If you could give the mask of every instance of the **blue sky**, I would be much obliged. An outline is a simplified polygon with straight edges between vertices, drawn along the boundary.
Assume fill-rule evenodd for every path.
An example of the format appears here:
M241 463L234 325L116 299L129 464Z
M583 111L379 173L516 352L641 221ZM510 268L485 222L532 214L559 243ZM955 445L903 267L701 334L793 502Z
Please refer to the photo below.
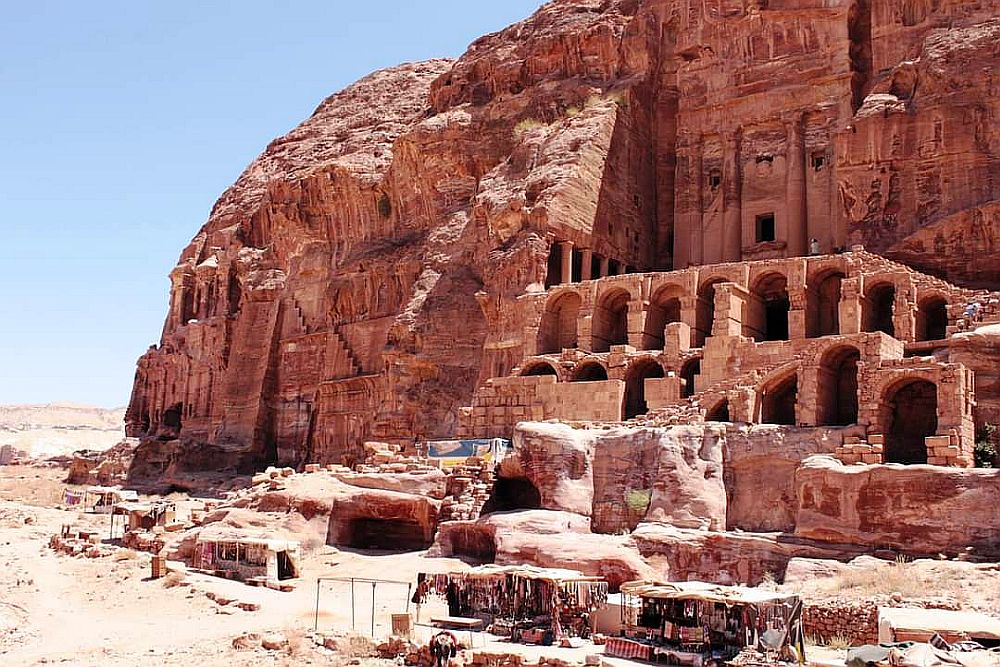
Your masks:
M242 0L193 2L36 0L6 4L0 30L0 287L0 404L72 401L111 407L127 404L137 356L159 339L168 299L168 275L182 249L206 219L213 202L267 143L305 119L323 98L372 71L401 62L461 54L471 40L530 15L541 0L474 2L456 0L339 2Z

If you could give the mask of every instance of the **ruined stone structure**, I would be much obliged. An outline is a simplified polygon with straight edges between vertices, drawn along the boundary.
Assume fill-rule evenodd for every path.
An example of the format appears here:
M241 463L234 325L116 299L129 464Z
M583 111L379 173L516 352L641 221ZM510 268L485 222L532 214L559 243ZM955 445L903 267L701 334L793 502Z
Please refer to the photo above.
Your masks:
M509 377L490 380L476 392L472 406L463 412L468 433L478 438L509 434L520 420L545 420L617 422L645 415L649 424L714 420L799 426L861 426L838 453L847 461L973 465L975 377L970 368L949 358L949 336L974 324L963 319L969 303L983 303L982 310L1000 302L1000 295L958 288L861 250L845 254L703 266L674 272L619 276L551 288L548 293L522 296L527 356ZM986 368L1000 361L994 355L973 363ZM983 394L990 405L996 400L988 386Z
M471 432L509 432L515 420L549 418L615 421L648 413L670 422L702 417L801 425L858 423L842 455L920 461L968 465L972 423L1000 415L1000 387L994 366L978 375L989 341L952 337L970 291L1000 287L1000 138L995 68L1000 25L994 0L556 0L520 24L477 40L462 58L406 65L374 74L323 102L309 120L268 147L221 198L171 274L171 302L161 341L140 359L127 420L129 434L145 439L137 458L144 472L358 461L366 439L402 444ZM578 402L572 379L590 379L588 404ZM919 406L924 422L902 419L897 406ZM835 252L859 244L875 254Z

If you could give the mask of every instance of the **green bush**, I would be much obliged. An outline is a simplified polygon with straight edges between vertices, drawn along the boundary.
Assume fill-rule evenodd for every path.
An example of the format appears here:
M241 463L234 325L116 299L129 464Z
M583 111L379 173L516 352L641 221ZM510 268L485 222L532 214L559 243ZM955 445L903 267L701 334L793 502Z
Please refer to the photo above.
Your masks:
M982 468L986 468L995 467L998 463L998 448L996 442L997 425L987 423L979 432L975 443L974 452L975 466Z
M631 511L643 513L648 509L651 501L651 490L629 490L626 494L625 499L626 505Z

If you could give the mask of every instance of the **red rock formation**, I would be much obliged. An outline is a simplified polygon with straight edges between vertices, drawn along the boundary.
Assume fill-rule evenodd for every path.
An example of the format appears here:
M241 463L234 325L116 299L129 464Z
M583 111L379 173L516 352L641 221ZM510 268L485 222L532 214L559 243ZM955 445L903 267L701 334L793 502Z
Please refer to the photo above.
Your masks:
M127 420L129 434L145 438L136 470L231 469L356 459L365 438L403 443L452 435L477 383L506 373L525 356L523 314L517 297L567 273L570 280L621 271L804 254L811 237L825 250L858 240L953 279L996 285L998 137L994 66L997 29L995 2L948 0L769 0L556 0L526 21L476 41L460 60L413 64L378 72L326 100L305 123L270 145L221 198L172 273L171 303L160 343L140 359ZM974 234L958 233L972 219Z

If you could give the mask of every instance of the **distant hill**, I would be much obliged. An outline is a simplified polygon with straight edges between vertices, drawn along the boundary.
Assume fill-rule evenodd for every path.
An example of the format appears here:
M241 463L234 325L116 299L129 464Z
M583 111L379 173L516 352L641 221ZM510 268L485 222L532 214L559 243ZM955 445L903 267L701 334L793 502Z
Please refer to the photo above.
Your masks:
M69 453L81 449L104 450L119 442L124 436L124 407L109 409L70 403L54 403L42 405L0 405L0 446L10 445L36 458L41 458Z

